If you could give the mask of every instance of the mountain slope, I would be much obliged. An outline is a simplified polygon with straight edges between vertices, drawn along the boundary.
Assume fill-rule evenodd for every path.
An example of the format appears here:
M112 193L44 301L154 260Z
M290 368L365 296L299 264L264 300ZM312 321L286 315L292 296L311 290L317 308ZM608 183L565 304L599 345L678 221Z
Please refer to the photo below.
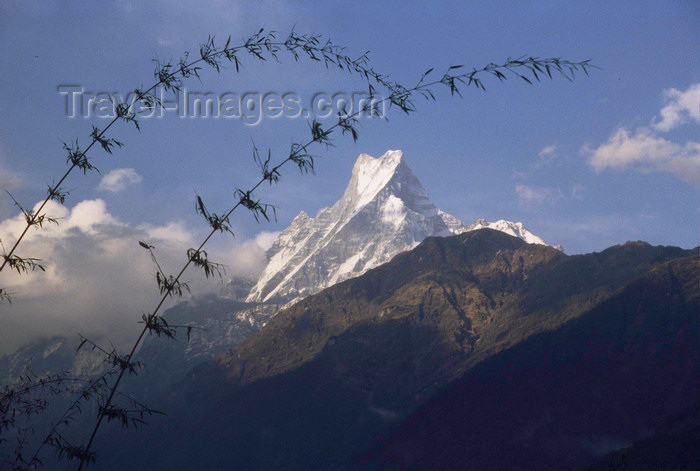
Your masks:
M700 296L699 258L695 256L665 263L643 275L581 317L552 332L540 334L480 364L433 399L366 455L360 466L364 469L458 469L497 470L577 469L612 451L630 447L635 441L648 442L647 438L680 422L682 429L671 434L679 439L698 435L700 380L699 328ZM636 453L645 457L644 469L694 469L697 451L680 452L658 438L653 442L657 447L637 447ZM618 452L615 459L604 458L596 469L641 469ZM616 462L619 468L608 467Z
M360 155L355 163L350 181L341 199L331 207L321 209L314 219L302 211L280 235L268 252L268 264L248 296L248 301L286 301L306 296L346 279L358 276L370 269L387 262L397 254L411 249L428 236L445 236L485 227L503 231L532 243L545 244L542 240L517 223L501 221L492 224L482 220L468 227L456 218L437 209L418 180L405 163L401 151L389 151L377 160L365 154Z
M447 238L428 238L415 249L397 256L389 263L312 296L277 314L260 333L218 359L193 370L158 406L171 412L170 417L153 419L153 430L168 430L166 438L159 434L110 436L106 439L128 448L139 458L138 467L120 452L107 453L109 462L133 469L161 469L204 466L213 469L331 469L343 467L369 447L376 436L387 433L444 387L478 366L536 338L538 333L561 330L570 320L587 316L608 300L613 300L630 280L671 259L689 255L691 251L633 243L611 248L601 253L570 257L550 247L529 244L499 232L485 229ZM634 312L638 306L633 297L624 297L623 308ZM640 292L655 293L653 282ZM643 323L641 336L646 334L647 325ZM150 452L142 448L147 442Z

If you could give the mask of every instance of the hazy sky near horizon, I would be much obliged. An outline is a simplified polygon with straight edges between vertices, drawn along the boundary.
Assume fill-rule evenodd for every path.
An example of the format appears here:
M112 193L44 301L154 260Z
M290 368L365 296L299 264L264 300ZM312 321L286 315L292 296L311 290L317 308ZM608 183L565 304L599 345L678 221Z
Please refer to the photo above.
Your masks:
M124 96L137 87L152 85L154 58L177 61L187 49L194 55L209 35L236 43L262 27L280 32L317 33L345 47L352 57L368 51L374 68L409 86L431 67L438 73L457 63L472 68L518 56L559 57L575 61L589 59L599 68L570 82L559 77L530 86L521 80L485 80L486 92L467 88L462 99L450 97L448 89L436 89L436 102L417 100L417 111L407 116L393 108L385 120L361 120L359 140L337 136L332 148L316 147L316 175L300 175L294 168L285 168L279 186L261 188L256 196L277 206L278 222L257 224L249 213L233 214L234 239L224 235L214 240L211 252L231 266L231 274L256 272L264 261L264 248L302 209L311 215L341 197L356 157L363 152L379 158L387 149L399 149L438 207L468 223L478 218L517 220L550 244L561 244L568 253L594 252L632 239L687 248L698 246L700 221L700 1L538 2L464 2L128 1L0 1L0 120L0 186L29 208L45 196L46 186L66 170L62 141L88 144L91 126L104 127L109 121L98 116L68 118L66 90L84 90L86 99L103 91ZM64 205L51 207L62 223L46 232L35 232L19 252L47 260L48 273L19 278L2 272L0 283L16 293L14 307L0 306L7 331L57 332L51 319L63 319L59 334L77 330L97 309L113 320L147 311L154 285L148 254L138 247L138 240L149 239L175 272L186 248L202 238L207 228L194 210L196 193L218 214L233 203L235 189L251 186L258 174L251 158L253 141L264 153L270 147L274 161L285 157L291 142L309 138L309 122L301 117L264 117L258 122L225 118L187 118L170 111L161 118L141 119L141 132L118 122L110 135L125 143L112 156L97 150L91 154L100 173L72 174L65 186L72 191ZM283 52L279 62L260 63L244 56L240 74L229 64L218 75L209 69L184 84L189 92L251 96L295 94L305 108L320 94L365 92L363 80L303 59L298 64ZM15 240L18 212L9 198L0 198L0 239L6 246ZM15 343L0 336L7 349Z

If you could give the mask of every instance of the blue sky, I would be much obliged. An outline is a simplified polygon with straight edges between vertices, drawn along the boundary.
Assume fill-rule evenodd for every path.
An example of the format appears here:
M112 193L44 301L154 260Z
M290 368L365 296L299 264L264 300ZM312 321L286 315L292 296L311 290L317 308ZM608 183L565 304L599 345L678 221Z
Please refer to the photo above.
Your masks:
M476 67L522 55L591 61L600 68L571 82L559 78L530 86L522 81L486 81L487 92L468 89L461 100L438 88L436 102L418 101L417 112L407 116L392 109L388 121L362 120L359 141L337 137L333 149L317 148L316 176L304 176L287 168L278 186L259 191L257 197L278 207L278 223L257 224L249 214L233 215L235 239L217 238L211 248L237 271L257 270L261 248L302 209L312 215L341 196L356 157L362 152L378 157L389 149L400 149L438 207L470 224L476 218L517 220L551 244L561 244L568 253L585 253L632 240L690 248L698 245L700 168L700 8L698 1L534 2L347 2L111 1L0 1L0 46L3 63L0 78L0 185L27 207L44 197L46 185L66 169L61 141L87 142L91 125L105 126L105 119L67 118L59 85L76 85L88 91L127 93L138 86L152 84L153 58L177 60L186 49L195 52L208 35L238 41L263 27L281 32L318 33L345 47L351 56L368 50L374 68L409 86L429 67L441 71L454 64ZM203 197L212 211L220 212L231 204L236 187L247 188L258 175L251 159L251 141L282 159L291 142L308 138L308 123L302 118L264 119L254 127L232 119L183 119L169 115L162 119L142 120L142 133L119 123L111 134L126 145L111 156L96 151L92 156L101 173L73 174L66 185L72 191L63 208L52 208L70 224L28 241L27 251L52 263L57 294L74 274L76 287L87 277L101 278L77 261L87 249L74 248L81 236L97 246L89 256L109 267L120 264L119 251L142 257L135 242L150 235L168 259L170 247L183 247L201 238L206 228L194 211L195 191ZM219 76L210 70L184 84L189 90L219 93L294 93L306 100L318 93L365 91L362 80L305 60L295 63L283 53L280 62L260 64L246 58L239 75L229 65ZM7 197L0 202L0 240L11 241L17 212ZM104 285L137 282L140 277L116 276L95 281L95 291ZM8 283L24 293L35 283L47 283L36 276ZM15 309L36 310L49 298L39 298ZM136 296L132 309L144 301ZM173 270L179 261L173 251Z

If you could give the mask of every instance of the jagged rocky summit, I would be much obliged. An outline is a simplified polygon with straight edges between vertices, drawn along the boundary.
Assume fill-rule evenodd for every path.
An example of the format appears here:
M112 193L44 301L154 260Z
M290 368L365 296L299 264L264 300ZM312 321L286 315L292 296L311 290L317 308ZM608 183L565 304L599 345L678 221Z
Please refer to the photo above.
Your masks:
M378 159L362 153L354 165L350 181L341 199L331 207L322 208L313 219L303 210L279 236L267 253L268 263L257 282L248 295L248 302L285 302L310 295L344 280L355 277L392 259L397 254L412 249L429 236L446 236L483 228L497 229L531 243L547 245L544 241L524 228L522 224L501 220L490 224L482 218L468 227L458 219L439 210L429 198L427 192L405 162L401 150L390 150Z

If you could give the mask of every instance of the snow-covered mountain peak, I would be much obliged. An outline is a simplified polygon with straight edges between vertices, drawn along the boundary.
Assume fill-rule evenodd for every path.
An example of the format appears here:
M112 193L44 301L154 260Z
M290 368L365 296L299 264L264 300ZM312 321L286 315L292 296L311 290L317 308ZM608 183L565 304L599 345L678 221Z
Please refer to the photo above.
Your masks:
M310 217L306 212L302 210L292 221L290 224L290 228L292 226L299 226L305 224L310 218Z
M530 244L549 245L541 238L537 236L524 227L524 225L520 222L513 222L505 220L500 220L493 222L489 222L484 219L478 219L464 230L469 231L476 230L486 228L497 230L521 239ZM552 247L562 251L563 251L562 247L558 245Z
M389 182L401 170L412 174L408 168L403 164L403 153L399 150L389 150L382 157L378 158L371 157L367 154L361 154L354 165L350 182L343 197L345 199L352 202L353 209L358 210L374 199L381 190L386 187Z
M310 218L310 216L303 210L300 211L300 212L295 218L292 222L294 223L296 222L297 223L302 222Z
M400 163L403 161L403 153L399 150L390 150L379 158L375 158L366 154L361 154L358 158L353 168L351 182L353 182L358 194L362 193L371 192L373 188L379 188L385 185L395 172Z
M362 273L389 260L398 253L412 248L428 236L454 233L443 218L456 219L439 211L430 200L427 193L405 162L401 150L387 151L382 157L376 158L361 153L354 166L351 179L341 199L331 207L322 208L313 219L302 211L280 235L268 252L268 265L248 297L249 301L287 300L317 292L326 287Z
M320 209L314 219L302 211L279 236L267 253L269 262L246 300L253 302L270 301L285 302L312 294L343 280L361 275L366 271L387 262L397 254L411 249L430 236L445 236L485 227L496 229L521 238L530 243L545 243L519 224L501 220L491 224L482 219L468 227L456 218L439 210L430 200L427 192L407 165L400 150L390 150L378 159L362 153L354 165L350 181L342 197L333 206Z

